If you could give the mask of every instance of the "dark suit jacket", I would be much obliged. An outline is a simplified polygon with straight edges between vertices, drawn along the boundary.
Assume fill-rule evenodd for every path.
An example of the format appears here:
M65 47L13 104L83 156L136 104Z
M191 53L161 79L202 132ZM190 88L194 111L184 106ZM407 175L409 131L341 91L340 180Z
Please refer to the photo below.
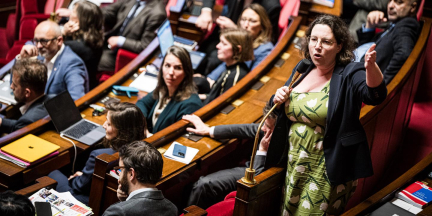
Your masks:
M252 123L250 124L239 124L223 125L215 126L214 129L214 134L213 134L215 139L231 139L235 138L242 139L254 139L258 128L259 124ZM260 174L264 169L264 167L266 156L262 155L256 155L254 164L253 168L255 169L256 173L256 175ZM246 163L246 167L249 167L250 161L249 161L247 162ZM263 132L261 130L260 134L261 138L263 136Z
M74 40L70 39L70 40L65 39L64 44L68 46L83 60L88 72L89 80L89 85L90 89L92 89L98 85L98 82L96 78L96 75L98 71L98 65L102 55L102 47L96 49L92 48L86 44L83 40Z
M396 22L394 28L392 29L382 37L381 36L384 32L375 35L375 31L362 33L362 29L357 30L357 34L359 39L359 44L363 44L369 42L375 42L377 46L376 47L377 57L376 61L383 73L385 82L388 84L398 72L407 59L415 45L421 29L419 22L413 17L406 17ZM364 63L364 56L362 60Z
M127 38L122 48L132 52L138 53L145 49L147 46L156 36L155 31L162 23L166 18L165 6L163 5L163 1L157 0L148 0L143 10L131 20L123 32L123 36ZM123 23L136 1L134 0L120 0L115 3L103 8L103 12L105 21L105 27L110 29L105 35L105 40L112 36L119 36L119 31L123 24Z
M176 206L164 197L161 191L157 190L158 191L145 191L137 194L128 200L123 202L119 202L110 206L103 214L105 216L111 216L109 215L118 216L140 216L147 215L170 216L177 216L178 212Z
M214 129L214 134L213 134L215 139L231 139L235 138L244 139L252 139L255 137L259 124L251 123L253 124L239 124L223 125L215 126Z
M192 94L188 99L181 101L176 101L172 99L167 105L161 114L160 114L154 127L153 126L152 118L155 108L159 101L153 98L153 91L143 98L137 101L136 105L140 108L146 118L147 126L150 133L155 133L161 130L182 119L182 115L191 114L202 107L203 105L197 94Z
M279 36L279 29L278 25L281 8L279 0L253 0L252 3L256 3L264 7L269 17L270 21L272 25L273 35L273 42L276 43ZM225 0L224 5L229 10L224 15L229 18L236 24L240 17L243 10L244 0ZM203 0L203 7L213 8L215 4L215 0ZM216 32L218 34L220 33Z
M45 95L37 100L31 104L26 113L16 120L12 119L5 119L7 118L2 119L2 123L0 127L0 132L10 133L22 128L38 120L43 118L48 115L47 111L46 111L44 106L43 103L44 102L53 97L53 95L47 96L49 95Z
M85 95L89 90L89 82L87 70L84 63L80 57L75 53L71 49L71 48L65 45L63 52L58 56L54 64L52 72L47 82L45 90L45 94L55 94L55 95L67 90L70 94L74 101Z
M359 120L359 116L362 102L373 105L379 104L386 98L387 90L384 82L379 86L375 88L369 88L366 84L365 69L362 63L351 63L346 66L337 65L334 70L331 78L325 134L323 143L327 174L332 184L344 183L348 181L373 175L370 153L368 146L366 134ZM273 134L267 155L265 167L267 168L278 165L282 166L286 166L287 162L287 155L289 147L288 142L288 131L292 122L287 118L283 108L279 109L278 120ZM302 80L315 66L312 64L301 78ZM293 76L284 84L288 86ZM273 105L273 96L269 101ZM292 74L296 71L296 67Z

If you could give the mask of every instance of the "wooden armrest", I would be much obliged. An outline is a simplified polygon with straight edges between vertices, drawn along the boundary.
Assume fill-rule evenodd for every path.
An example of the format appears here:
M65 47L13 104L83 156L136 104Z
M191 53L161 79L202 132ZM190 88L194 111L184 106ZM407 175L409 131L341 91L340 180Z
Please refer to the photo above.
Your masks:
M277 167L272 167L260 174L255 177L256 183L257 184L251 185L244 183L240 180L237 181L237 192L234 210L234 215L276 215L279 210L280 200L282 192L283 185L285 178L285 168Z
M57 182L53 179L47 176L46 176L36 179L36 184L30 186L17 191L15 192L18 194L29 196L33 194L39 190L46 187L53 188L57 186Z
M184 216L205 216L207 215L207 211L197 206L193 205L188 207L183 210Z

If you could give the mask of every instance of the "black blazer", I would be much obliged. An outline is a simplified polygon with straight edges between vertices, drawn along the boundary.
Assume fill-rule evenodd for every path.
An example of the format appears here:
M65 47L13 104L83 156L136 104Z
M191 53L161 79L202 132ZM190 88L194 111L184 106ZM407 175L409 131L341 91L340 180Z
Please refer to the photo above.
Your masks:
M330 83L330 87L326 127L323 144L327 174L332 184L344 183L348 181L373 175L370 153L368 146L366 134L360 122L359 117L362 101L367 104L374 105L380 104L386 98L387 90L384 81L377 88L369 88L366 84L365 69L362 63L351 63L344 67L339 65L335 67ZM265 167L269 168L277 165L286 166L287 162L287 153L289 148L288 141L288 131L292 123L283 112L283 107L279 111L278 119L271 141L267 155ZM300 79L300 82L315 66L312 64L307 71ZM292 75L285 85L288 86L292 79ZM273 96L269 101L273 105ZM293 71L293 75L296 70L297 66Z
M359 39L359 44L363 44L369 42L375 42L377 46L375 49L377 53L376 61L383 73L385 82L388 84L398 72L409 56L419 36L421 28L419 22L413 17L406 17L396 22L394 27L381 37L384 32L375 35L375 31L362 33L362 29L357 30L357 34ZM364 62L364 56L361 61Z

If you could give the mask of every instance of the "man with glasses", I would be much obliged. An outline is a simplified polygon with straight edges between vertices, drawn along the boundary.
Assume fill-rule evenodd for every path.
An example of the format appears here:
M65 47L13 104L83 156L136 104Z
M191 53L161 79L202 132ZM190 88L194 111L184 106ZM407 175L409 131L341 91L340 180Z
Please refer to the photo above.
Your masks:
M142 141L135 141L128 145L123 145L119 151L119 166L114 168L119 171L119 187L117 191L118 198L122 201L112 205L104 212L103 216L116 215L150 215L173 216L178 215L176 206L168 200L164 198L162 192L155 187L156 184L162 176L163 162L162 156L156 148Z
M48 70L48 80L45 89L45 94L58 94L67 90L75 101L76 100L83 96L89 89L88 73L84 63L81 58L74 53L69 47L63 44L63 39L60 28L55 22L49 21L44 21L37 26L35 30L34 38L31 43L24 45L16 59L37 57L39 59L45 64Z
M360 46L356 51L356 61L364 62L364 55L371 45L375 43L377 55L376 62L383 73L385 83L388 84L398 72L407 59L415 45L420 32L420 25L416 18L416 15L418 7L418 0L389 0L387 6L387 19L383 11L373 11L368 14L366 23L357 32ZM375 30L376 26L390 20L390 24L385 31L377 34Z

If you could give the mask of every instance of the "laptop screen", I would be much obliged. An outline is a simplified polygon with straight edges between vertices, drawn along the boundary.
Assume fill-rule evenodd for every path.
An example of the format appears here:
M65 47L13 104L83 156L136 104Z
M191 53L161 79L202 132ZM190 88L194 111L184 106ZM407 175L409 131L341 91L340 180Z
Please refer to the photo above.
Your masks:
M166 55L167 49L173 45L174 45L174 38L170 24L169 20L165 20L164 22L158 30L157 33L157 35L159 42L162 56L164 57Z
M53 123L59 133L82 119L81 115L73 100L70 95L68 91L65 91L51 99L45 102L44 105L47 111L50 116Z

